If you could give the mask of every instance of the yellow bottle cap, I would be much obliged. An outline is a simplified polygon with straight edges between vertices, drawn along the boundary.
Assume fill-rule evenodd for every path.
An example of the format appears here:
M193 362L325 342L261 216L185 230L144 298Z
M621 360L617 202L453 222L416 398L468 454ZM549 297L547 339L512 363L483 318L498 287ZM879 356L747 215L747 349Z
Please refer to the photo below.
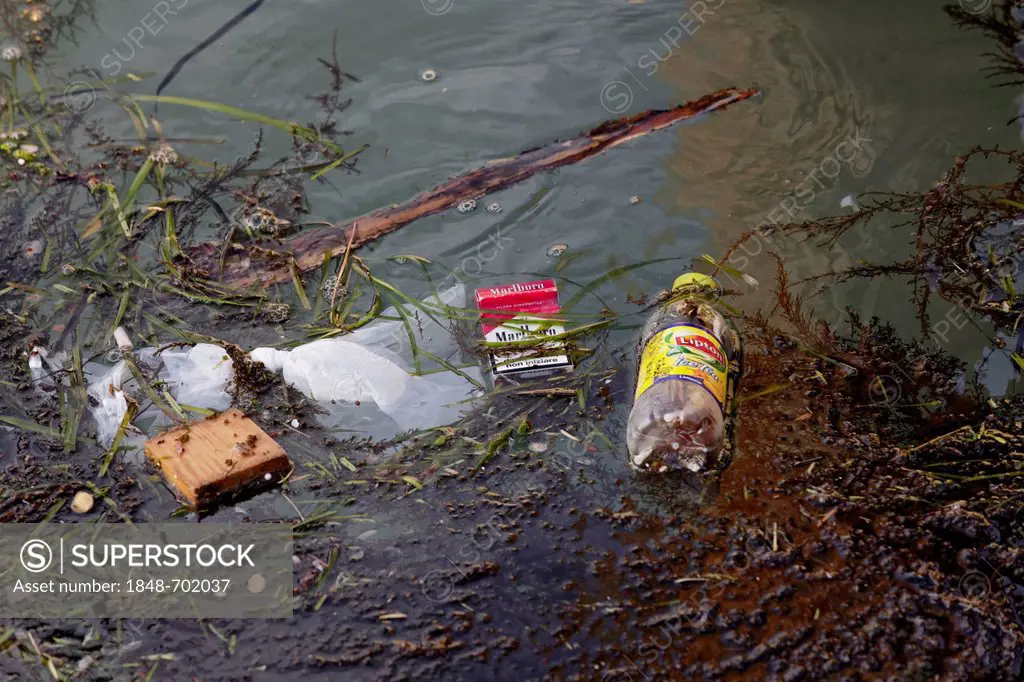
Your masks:
M717 292L720 290L718 283L711 277L705 274L696 272L690 272L679 276L675 280L672 286L673 290L686 286L698 286L705 287Z

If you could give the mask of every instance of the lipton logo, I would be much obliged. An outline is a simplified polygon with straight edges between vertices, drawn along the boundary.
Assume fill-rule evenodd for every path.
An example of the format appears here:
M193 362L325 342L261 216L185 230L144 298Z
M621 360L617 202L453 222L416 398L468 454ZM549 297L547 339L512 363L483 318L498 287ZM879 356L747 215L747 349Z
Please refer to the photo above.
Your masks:
M716 344L702 336L692 335L686 336L675 336L675 345L694 349L710 357L720 364L725 365L725 358L721 351Z

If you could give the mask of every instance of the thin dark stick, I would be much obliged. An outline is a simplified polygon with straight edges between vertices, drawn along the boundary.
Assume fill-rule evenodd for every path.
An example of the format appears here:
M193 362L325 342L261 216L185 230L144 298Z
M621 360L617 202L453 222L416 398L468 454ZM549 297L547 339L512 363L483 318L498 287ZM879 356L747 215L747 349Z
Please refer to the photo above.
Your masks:
M263 4L265 0L255 0L233 17L203 41L178 60L159 84L156 90L156 95L160 95L164 89L185 65L189 61L251 14ZM154 104L154 114L157 108Z

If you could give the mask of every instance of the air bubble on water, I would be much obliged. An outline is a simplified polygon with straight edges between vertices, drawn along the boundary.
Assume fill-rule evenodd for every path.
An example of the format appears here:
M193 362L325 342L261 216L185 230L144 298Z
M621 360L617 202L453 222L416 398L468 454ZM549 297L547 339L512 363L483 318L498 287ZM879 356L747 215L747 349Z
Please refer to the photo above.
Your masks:
M421 79L425 82L431 82L436 80L438 73L433 69L425 69L421 74Z
M474 200L470 199L462 202L458 204L457 209L460 213L467 213L471 212L476 209L478 203Z
M671 446L673 450L678 451L680 448L680 443L676 442L672 442Z

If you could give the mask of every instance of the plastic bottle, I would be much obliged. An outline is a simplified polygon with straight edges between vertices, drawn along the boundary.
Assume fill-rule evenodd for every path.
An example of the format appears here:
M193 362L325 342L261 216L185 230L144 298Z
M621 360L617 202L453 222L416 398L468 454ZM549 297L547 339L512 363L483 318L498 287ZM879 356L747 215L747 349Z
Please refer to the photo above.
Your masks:
M736 375L740 348L739 337L727 319L712 306L721 290L711 277L698 273L687 273L676 279L670 296L648 320L641 335L639 368L634 404L627 423L627 444L630 464L634 469L659 473L671 470L702 472L714 467L723 443L726 409L730 391L730 374Z

